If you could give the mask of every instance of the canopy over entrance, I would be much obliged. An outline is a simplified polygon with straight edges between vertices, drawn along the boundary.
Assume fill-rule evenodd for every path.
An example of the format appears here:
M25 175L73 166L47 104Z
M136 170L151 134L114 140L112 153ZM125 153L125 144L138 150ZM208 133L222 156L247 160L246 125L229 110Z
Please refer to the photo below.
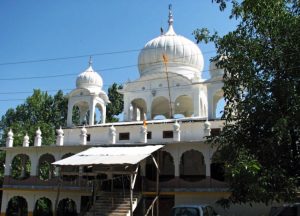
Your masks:
M137 164L141 161L149 156L154 152L163 147L163 145L150 145L146 146L128 146L116 147L112 146L108 147L92 147L86 150L64 159L57 161L51 164L58 166L77 166L100 165L132 165Z

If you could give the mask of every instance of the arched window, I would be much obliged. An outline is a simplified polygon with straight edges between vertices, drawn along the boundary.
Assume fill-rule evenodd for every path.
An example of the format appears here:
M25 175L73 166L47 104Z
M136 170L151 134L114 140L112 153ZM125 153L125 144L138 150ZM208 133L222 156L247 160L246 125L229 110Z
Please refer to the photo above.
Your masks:
M68 198L61 200L58 205L57 214L57 216L76 216L78 215L76 207L76 203L71 199Z
M174 114L181 114L185 117L191 117L194 113L194 109L193 102L192 98L186 95L182 95L176 98L174 108L175 106Z
M166 181L167 181L174 178L175 174L174 162L173 158L170 153L169 153L165 151L159 151L159 163L160 175L159 177L161 182ZM146 161L146 178L155 182L156 178L157 169L151 157L148 157Z
M24 154L19 154L15 156L12 161L12 166L11 175L14 179L21 180L27 179L30 175L31 166L31 162L29 156Z
M6 215L9 216L27 216L28 214L28 205L26 199L20 196L17 196L13 197L9 200L8 205L6 211Z
M180 178L181 178L187 181L198 181L204 179L206 175L206 170L204 158L203 154L201 152L194 150L190 150L185 152L184 152L181 157L180 166Z
M40 179L43 180L48 180L54 177L54 166L51 164L56 161L55 160L54 156L50 154L45 154L40 157L38 167L38 174Z
M210 167L211 169L211 178L212 178L219 181L224 181L225 179L225 165L223 161L221 161L220 156L218 152L215 152L212 157L212 162Z
M101 124L103 121L103 111L104 113L103 108L101 105L102 104L97 103L95 109L95 115L94 124Z
M51 216L53 215L52 208L52 204L51 200L45 197L42 197L36 201L35 207L33 212L33 216Z
M171 117L171 113L170 104L168 99L162 96L158 96L160 97L155 98L152 103L151 108L151 117L153 120L155 116L161 115L167 117L165 118L169 118Z

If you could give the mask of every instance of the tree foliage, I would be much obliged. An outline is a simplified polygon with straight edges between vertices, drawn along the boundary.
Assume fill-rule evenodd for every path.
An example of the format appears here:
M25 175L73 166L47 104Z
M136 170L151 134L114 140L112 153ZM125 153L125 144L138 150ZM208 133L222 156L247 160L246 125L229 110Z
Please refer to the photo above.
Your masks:
M197 41L213 41L216 46L218 55L214 58L219 60L218 66L224 68L224 85L223 90L226 103L223 116L226 123L221 135L212 140L219 144L222 158L226 164L227 174L232 193L226 203L262 202L267 204L271 201L291 201L295 199L297 190L299 191L300 173L300 57L300 35L299 0L246 0L240 1L212 0L219 4L221 10L225 9L229 3L231 7L231 18L236 18L239 23L235 30L221 37L216 34L210 34L207 29L199 29L194 31Z
M121 113L122 113L123 109L123 103L124 105L123 96L117 91L123 89L122 85L118 85L117 83L113 83L113 85L108 88L108 96L111 103L107 105L106 121L109 122L116 122L120 120L117 117L115 117Z
M3 136L1 140L1 144L4 145L5 143L7 133L9 129L12 129L14 136L14 146L18 146L22 145L24 136L27 132L30 139L30 145L33 145L36 131L40 126L42 133L43 144L49 145L55 143L55 129L59 128L59 126L66 126L67 108L67 98L64 96L62 91L58 91L54 96L49 95L47 92L43 92L39 90L34 90L32 96L28 97L24 103L18 106L14 109L9 109L4 116L2 116L0 123L0 131L3 131Z

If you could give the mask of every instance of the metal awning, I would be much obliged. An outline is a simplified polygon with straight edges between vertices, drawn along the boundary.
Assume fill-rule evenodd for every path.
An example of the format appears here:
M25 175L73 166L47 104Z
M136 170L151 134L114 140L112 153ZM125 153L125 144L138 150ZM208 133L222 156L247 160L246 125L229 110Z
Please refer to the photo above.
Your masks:
M163 147L163 145L150 145L146 146L127 146L119 147L121 146L116 147L112 146L106 147L92 147L86 150L64 159L57 161L51 164L58 166L78 166L97 165L101 164L102 165L124 165L128 164L129 165L138 164L142 160L146 158L159 149Z

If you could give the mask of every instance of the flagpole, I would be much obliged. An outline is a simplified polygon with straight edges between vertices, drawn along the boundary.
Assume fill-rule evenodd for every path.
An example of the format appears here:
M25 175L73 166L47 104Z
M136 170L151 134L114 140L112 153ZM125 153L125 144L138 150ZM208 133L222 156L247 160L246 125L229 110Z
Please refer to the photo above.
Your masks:
M167 55L163 54L163 60L165 67L165 71L167 80L168 90L169 98L170 114L171 119L173 116L172 106L171 97L170 88L169 79L167 67L168 59Z

